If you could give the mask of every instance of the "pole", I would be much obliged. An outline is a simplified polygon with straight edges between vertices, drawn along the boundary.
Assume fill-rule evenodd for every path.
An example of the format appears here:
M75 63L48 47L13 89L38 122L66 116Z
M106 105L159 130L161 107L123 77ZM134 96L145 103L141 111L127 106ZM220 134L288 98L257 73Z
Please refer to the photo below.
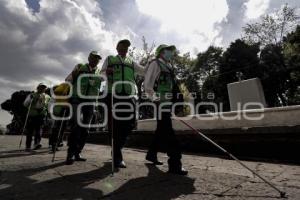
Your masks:
M56 154L56 149L58 148L59 138L60 140L60 136L62 133L62 138L63 140L64 132L63 130L62 132L62 127L64 122L64 118L66 113L66 109L65 108L63 115L63 119L61 121L60 127L59 129L58 136L56 140L55 146L52 159L52 162L54 162Z
M114 120L113 113L114 112L113 105L114 107L113 102L113 93L112 91L111 98L111 109L112 107L111 112L111 147L112 151L111 149L112 159L112 177L114 174L115 168L114 164L115 166L114 159L114 135L113 120Z
M22 132L20 141L19 146L19 150L21 148L23 136L25 131L26 126L28 121L29 113L30 112L33 100L33 98L32 98L29 105L25 120Z
M258 177L263 181L273 188L274 189L280 193L280 197L283 198L287 197L286 196L286 193L282 191L275 186L263 177L253 170L251 169L237 158L226 150L213 141L202 133L194 128L186 122L180 119L176 118L175 119L179 121L191 129L202 137L209 142L226 154L230 156L230 157L236 161L242 166L247 169Z

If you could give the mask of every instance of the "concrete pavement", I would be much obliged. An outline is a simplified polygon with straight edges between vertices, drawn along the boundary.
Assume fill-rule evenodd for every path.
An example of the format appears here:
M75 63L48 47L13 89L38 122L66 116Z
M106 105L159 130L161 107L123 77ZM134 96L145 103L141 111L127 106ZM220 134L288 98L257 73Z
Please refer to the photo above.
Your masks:
M84 199L155 199L159 200L180 199L261 199L279 199L279 194L248 171L234 161L224 159L190 155L183 155L184 167L190 171L187 177L167 174L167 158L165 154L159 154L159 159L166 163L162 166L156 167L144 161L145 152L137 149L124 149L124 155L128 168L122 169L111 177L110 148L106 146L87 144L83 154L89 160L85 162L77 162L71 166L64 165L66 153L66 147L57 153L55 163L51 162L52 155L47 148L47 141L43 139L43 148L33 153L29 153L18 150L20 136L0 136L0 200L24 200L43 199L47 200ZM265 177L288 194L288 199L300 199L300 166L294 165L251 162L244 162L250 167Z

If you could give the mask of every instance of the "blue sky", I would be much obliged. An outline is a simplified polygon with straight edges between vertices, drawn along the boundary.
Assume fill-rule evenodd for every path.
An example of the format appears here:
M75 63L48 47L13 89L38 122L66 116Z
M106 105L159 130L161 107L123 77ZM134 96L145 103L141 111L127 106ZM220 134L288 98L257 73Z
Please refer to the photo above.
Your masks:
M25 0L28 6L34 10L36 12L38 12L40 8L39 1L40 0Z
M142 48L142 38L144 35L148 43L154 43L158 45L162 43L175 44L181 53L189 52L194 56L198 53L205 50L210 45L217 45L225 48L233 41L241 36L242 28L246 23L257 20L261 15L273 12L287 2L292 7L300 7L299 1L293 0L186 0L89 0L83 1L79 0L0 0L0 57L2 64L0 68L0 103L9 98L12 92L22 89L33 90L40 81L52 84L62 82L66 76L78 62L86 62L86 58L90 50L98 50L104 57L115 52L115 45L118 40L125 38L130 39L135 47ZM6 112L0 110L0 124L7 124L11 118Z

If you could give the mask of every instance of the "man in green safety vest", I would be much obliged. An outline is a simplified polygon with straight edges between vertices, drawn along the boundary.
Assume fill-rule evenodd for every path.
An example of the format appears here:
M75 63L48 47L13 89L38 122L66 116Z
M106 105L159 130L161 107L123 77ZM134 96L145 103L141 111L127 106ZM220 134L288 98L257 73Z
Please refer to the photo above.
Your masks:
M44 120L45 117L47 113L47 105L49 98L49 96L45 94L45 91L47 87L45 84L41 83L37 86L37 91L32 94L28 95L24 102L24 106L28 108L28 117L26 137L26 151L30 152L31 150L32 137L34 134L34 150L36 150L42 147L40 143L41 139L41 130Z
M97 66L101 59L100 54L96 51L91 51L88 57L88 63L84 64L79 64L75 66L74 70L70 73L66 79L66 81L72 83L72 95L69 101L72 105L72 109L73 113L70 123L71 123L71 132L68 138L68 149L66 161L66 165L71 165L75 161L87 161L80 154L85 144L88 132L86 127L80 125L80 121L84 125L88 126L91 121L93 115L94 107L93 103L97 100L101 83L101 79L97 76ZM79 109L80 103L82 106L82 103L91 103L88 105L83 106Z
M101 73L107 77L107 87L108 93L105 99L105 102L108 107L108 127L110 138L110 142L113 135L114 167L119 168L126 168L126 164L123 160L122 152L122 148L126 141L127 136L132 130L134 126L135 122L135 104L133 96L136 94L135 83L135 76L138 74L143 75L144 71L144 67L141 66L127 57L128 48L131 44L129 40L125 39L118 42L116 49L119 55L111 55L107 57L101 69Z
M172 173L182 175L187 175L188 172L182 167L181 158L182 157L181 153L180 146L176 138L175 133L172 127L171 110L172 104L177 94L174 94L174 90L176 86L175 76L173 72L173 68L170 63L174 57L176 47L163 44L157 48L156 53L156 58L150 62L147 67L147 71L145 75L144 85L145 91L147 95L152 101L157 103L157 127L155 133L154 139L152 143L149 148L148 152L146 156L146 160L150 161L157 165L163 164L157 160L157 153L160 147L162 146L166 147L168 157L169 173Z

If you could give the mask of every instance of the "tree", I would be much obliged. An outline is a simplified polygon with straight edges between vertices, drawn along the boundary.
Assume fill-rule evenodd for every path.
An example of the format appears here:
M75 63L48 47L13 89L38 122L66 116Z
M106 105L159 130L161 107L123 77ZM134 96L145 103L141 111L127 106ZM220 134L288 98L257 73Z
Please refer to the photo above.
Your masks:
M253 78L255 77L260 77L259 60L258 56L259 50L259 44L249 44L239 39L231 43L229 47L223 54L218 77L218 90L216 94L220 101L224 103L224 111L228 111L230 107L229 105L229 101L227 89L227 84L238 81L236 74L237 72L241 72L244 76L245 79Z
M196 73L193 73L192 70L195 64L195 59L191 58L190 53L186 53L181 56L180 54L179 56L179 52L177 52L173 64L174 68L174 72L178 81L180 90L183 95L184 100L186 101L191 100L188 98L192 96L191 94L195 94L193 97L196 99L193 99L194 103L195 104L201 100L200 95L201 97L200 87L198 81L199 79ZM189 114L189 110L186 106L185 109L186 114Z
M288 90L286 94L288 99L288 104L291 105L295 105L300 104L300 87L299 89L300 83L300 26L298 25L294 31L290 33L285 37L284 38L283 48L283 52L287 68L289 72L290 76L290 80L288 84Z
M8 100L7 100L1 104L1 108L6 111L13 115L13 118L11 123L7 125L7 129L9 134L20 134L22 130L23 124L24 123L27 112L27 108L23 106L23 103L25 99L27 96L28 95L32 93L32 91L28 91L20 90L22 91L17 91L12 94L10 99Z
M137 61L142 65L146 65L149 60L154 57L154 53L155 43L153 42L149 48L149 43L147 42L145 37L143 35L142 39L143 47L142 49L139 49L135 47L130 48L128 52L128 54L133 60Z
M206 51L198 54L197 56L197 60L194 68L193 71L198 71L204 78L216 73L219 69L222 57L223 50L219 47L210 46Z
M198 53L195 65L192 70L192 73L196 74L197 80L197 85L201 84L200 85L200 87L199 91L201 91L201 100L207 102L214 102L218 104L221 103L222 99L218 98L220 97L215 94L219 93L218 88L220 87L219 83L217 79L218 78L219 70L221 64L223 51L221 47L210 46L206 51ZM202 109L197 112L201 113L205 112L207 108L200 108Z
M259 22L252 23L248 23L243 29L243 39L251 44L260 43L263 47L269 44L273 44L277 45L281 44L284 36L289 32L294 29L299 21L299 16L297 16L295 8L290 8L286 3L281 9L272 14L267 14L262 17Z
M288 89L288 84L290 79L290 75L285 63L282 46L280 45L269 44L263 48L260 55L261 69L260 76L264 90L265 95L268 106L272 107L277 106L287 106L287 98L285 94Z

